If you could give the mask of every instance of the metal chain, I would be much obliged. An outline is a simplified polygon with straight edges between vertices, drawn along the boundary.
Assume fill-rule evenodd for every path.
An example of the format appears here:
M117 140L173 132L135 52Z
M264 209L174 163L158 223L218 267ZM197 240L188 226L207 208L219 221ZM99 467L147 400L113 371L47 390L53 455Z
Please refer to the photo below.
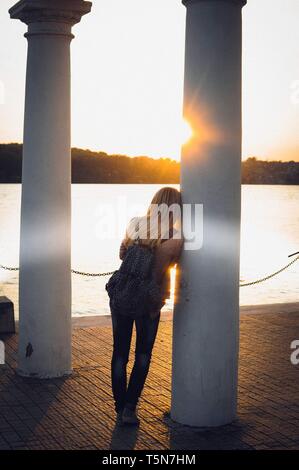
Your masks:
M259 279L258 280L242 284L240 284L240 288L241 287L249 286L261 283L269 279L270 279L279 274L295 263L295 262L299 260L299 256L297 256L297 257L285 266L279 270L263 278Z
M92 273L74 270L72 268L71 272L74 274L90 277L98 277L112 275L115 271L100 273ZM9 267L4 265L0 265L0 269L1 268L8 271L19 271L19 268L15 267Z
M0 269L1 268L8 271L19 271L19 268L12 267L8 267L3 265L0 265Z
M93 273L83 272L71 269L73 270L70 271L74 274L90 277L98 277L112 275L115 271L100 273Z
M297 256L297 257L285 266L279 270L265 277L251 282L245 283L241 283L239 287L243 287L255 285L266 281L274 277L284 271L292 265L297 261L299 260L299 256ZM92 273L75 270L72 269L71 272L78 275L89 277L101 277L111 275L116 271L105 272L103 273ZM19 271L19 268L15 267L10 267L3 265L0 264L0 268L1 268L8 271Z

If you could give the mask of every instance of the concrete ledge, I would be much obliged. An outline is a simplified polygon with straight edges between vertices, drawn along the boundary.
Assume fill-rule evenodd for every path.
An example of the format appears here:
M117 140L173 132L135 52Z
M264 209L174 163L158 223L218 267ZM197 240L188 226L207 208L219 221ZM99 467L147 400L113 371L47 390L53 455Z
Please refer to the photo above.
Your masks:
M271 314L280 313L299 313L299 302L293 303L282 303L266 304L256 305L240 306L240 314L268 314L273 313Z
M299 313L299 302L295 303L284 303L266 304L256 305L240 306L240 315L255 314L262 314L289 313ZM102 316L95 316L73 317L72 320L72 324L73 328L83 328L103 326L111 326L111 319L110 315L104 315ZM172 310L164 310L161 315L161 321L167 321L172 320Z
M261 314L290 313L299 313L299 302L292 303L279 303L271 304L249 305L240 307L240 315ZM96 316L84 316L72 317L72 328L83 328L100 327L111 326L111 319L110 315L100 315ZM173 315L172 310L164 310L161 315L161 321L167 321L172 320ZM16 330L18 331L18 326L19 321L16 321Z

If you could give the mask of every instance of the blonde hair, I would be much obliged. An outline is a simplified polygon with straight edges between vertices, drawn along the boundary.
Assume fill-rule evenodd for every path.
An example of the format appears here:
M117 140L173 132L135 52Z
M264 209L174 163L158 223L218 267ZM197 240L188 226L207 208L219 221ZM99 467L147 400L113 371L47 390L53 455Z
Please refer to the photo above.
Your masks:
M164 240L171 238L180 238L181 224L181 210L182 206L181 193L177 189L170 187L163 187L155 194L145 215L141 217L136 217L131 220L128 226L126 234L126 245L128 246L133 243L138 239L140 244L153 248L161 244L163 239ZM175 235L174 232L179 233L179 237Z

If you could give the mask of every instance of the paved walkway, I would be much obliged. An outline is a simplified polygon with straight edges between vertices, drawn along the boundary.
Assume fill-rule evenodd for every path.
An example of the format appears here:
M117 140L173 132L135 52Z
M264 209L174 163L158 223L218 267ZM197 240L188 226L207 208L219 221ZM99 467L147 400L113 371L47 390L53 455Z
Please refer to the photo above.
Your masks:
M299 367L290 364L290 342L299 338L299 309L289 313L284 309L275 313L241 315L241 339L239 401L239 417L233 424L215 429L204 429L187 427L172 422L167 414L170 404L171 342L172 322L168 321L161 322L153 356L153 361L139 411L141 422L139 429L115 428L113 407L110 386L111 331L109 326L78 328L74 329L73 338L74 373L69 379L41 380L19 378L15 373L17 335L5 339L6 345L7 365L0 367L0 449L216 449L299 449Z

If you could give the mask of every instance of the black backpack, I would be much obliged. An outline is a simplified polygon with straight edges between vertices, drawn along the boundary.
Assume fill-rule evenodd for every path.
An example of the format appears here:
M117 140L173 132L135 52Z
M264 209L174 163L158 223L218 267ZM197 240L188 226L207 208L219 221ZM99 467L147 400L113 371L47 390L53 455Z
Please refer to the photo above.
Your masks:
M106 289L110 299L110 306L114 313L130 317L135 319L143 315L160 310L163 304L161 290L153 276L154 250L136 243L128 247L127 252L119 270L113 274L106 285Z

